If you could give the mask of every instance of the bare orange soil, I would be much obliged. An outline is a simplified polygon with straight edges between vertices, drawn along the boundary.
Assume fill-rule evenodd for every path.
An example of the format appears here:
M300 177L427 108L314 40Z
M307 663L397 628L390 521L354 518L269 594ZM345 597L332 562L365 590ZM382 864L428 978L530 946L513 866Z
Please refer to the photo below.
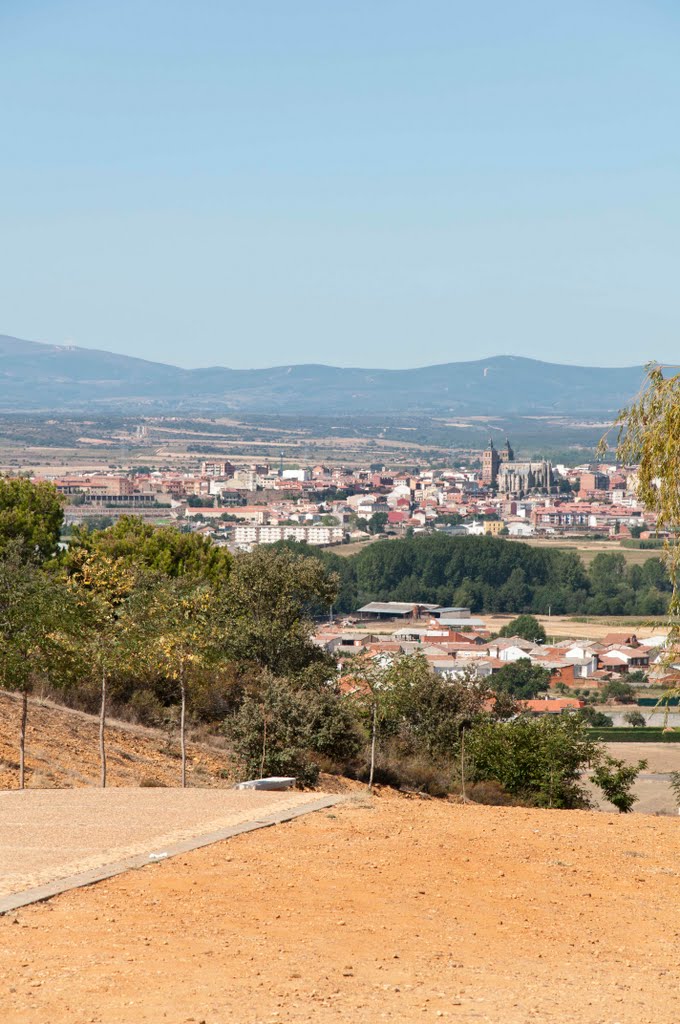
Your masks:
M208 1024L278 1022L450 1021L501 1024L677 1024L680 945L680 880L678 819L472 806L384 797L350 799L346 804L264 831L248 834L0 918L0 1019L6 1024Z
M99 785L98 719L94 716L30 699L26 747L26 784L28 788L54 788ZM180 754L177 734L111 721L107 728L108 785L113 786L165 785L178 786L180 781ZM0 790L17 787L20 702L5 692L0 696ZM188 784L203 787L233 785L233 765L227 753L206 744L188 743Z

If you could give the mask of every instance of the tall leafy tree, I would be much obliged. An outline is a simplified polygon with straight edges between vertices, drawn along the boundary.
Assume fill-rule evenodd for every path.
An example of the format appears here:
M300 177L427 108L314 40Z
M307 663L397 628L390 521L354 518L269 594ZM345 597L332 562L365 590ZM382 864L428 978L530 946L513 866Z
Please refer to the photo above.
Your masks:
M358 705L362 709L369 729L370 743L368 790L372 790L374 784L377 748L380 729L394 716L393 699L393 681L390 675L390 662L365 656L359 656L352 665L349 674L356 688L355 695Z
M458 679L446 679L436 673L421 653L389 659L358 657L347 672L357 685L357 700L362 707L370 735L369 789L374 783L377 747L382 737L390 737L404 755L425 755L432 763L450 764L458 751L462 731L470 726L482 713L490 692L471 668Z
M538 693L548 689L550 682L550 672L542 666L532 663L529 658L520 658L516 660L508 662L493 674L492 684L495 691L500 692L506 692L518 699L534 699Z
M589 807L588 797L582 783L582 774L586 766L598 757L598 748L589 738L584 724L574 715L532 719L521 717L509 723L481 722L469 732L468 749L471 776L474 781L496 780L509 793L524 801L547 807L562 808Z
M62 499L54 486L47 482L33 482L25 478L15 478L1 477L0 482L0 549L15 541L22 541L22 558L43 562L57 554L61 527L63 522L63 510Z
M669 663L673 658L680 642L680 488L678 484L680 477L680 373L669 373L668 369L656 363L649 363L647 369L647 377L640 392L631 404L620 411L613 428L616 432L616 458L624 463L637 465L637 496L649 511L656 515L657 529L667 534L664 552L664 559L672 590L668 607L669 625ZM608 446L608 434L600 441L599 452L604 455ZM668 692L673 695L680 694L677 685Z
M96 552L91 553L81 549L78 560L69 562L68 583L76 602L81 631L76 644L79 652L99 678L100 690L99 728L100 784L105 788L107 781L107 761L105 737L109 680L113 673L126 666L133 665L142 643L141 619L138 608L133 607L139 575L125 560Z
M177 684L180 710L181 786L186 788L186 718L188 694L192 681L201 670L207 669L216 652L214 621L212 615L212 592L202 577L186 576L158 578L149 591L144 611L145 625L145 659L153 671L158 671Z
M342 763L355 757L361 745L355 714L355 706L350 698L341 696L336 686L325 680L276 679L268 670L263 670L258 685L247 693L238 711L224 722L224 731L233 743L238 758L249 777L269 775L293 775L301 785L316 783L319 773L319 756Z
M640 760L633 765L604 753L599 758L595 766L592 777L594 782L601 790L606 799L616 807L620 813L631 813L634 804L638 799L632 791L639 773L648 767L648 761Z
M68 571L82 563L84 555L103 555L114 561L120 561L141 571L154 571L173 577L189 573L199 575L214 582L222 580L228 575L231 557L226 549L218 547L208 539L193 533L185 533L173 527L157 527L136 516L121 516L115 524L104 530L90 531L86 527L74 528L64 560Z
M287 549L278 549L261 546L251 553L235 556L228 576L216 592L216 610L223 649L227 657L235 661L253 662L279 675L300 672L306 665L324 659L323 652L312 642L313 616L329 608L337 592L337 577L327 571L323 563L315 557L299 557Z
M3 688L21 694L21 708L19 750L19 787L23 790L25 783L25 748L28 714L28 695L39 677L49 672L55 661L62 631L72 621L66 590L58 580L47 574L31 559L25 556L25 546L21 541L13 540L0 552L0 669Z
M516 636L521 637L531 642L545 642L546 638L545 630L538 620L533 615L527 614L522 614L503 626L499 632L499 637L509 637Z

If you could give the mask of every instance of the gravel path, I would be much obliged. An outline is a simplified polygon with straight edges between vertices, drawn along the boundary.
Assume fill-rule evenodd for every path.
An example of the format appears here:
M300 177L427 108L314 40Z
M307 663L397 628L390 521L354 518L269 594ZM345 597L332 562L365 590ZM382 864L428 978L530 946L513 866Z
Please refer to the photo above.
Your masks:
M162 851L166 845L214 831L309 802L320 795L300 792L273 793L225 790L130 788L129 789L20 791L0 792L0 896L14 893L139 854Z

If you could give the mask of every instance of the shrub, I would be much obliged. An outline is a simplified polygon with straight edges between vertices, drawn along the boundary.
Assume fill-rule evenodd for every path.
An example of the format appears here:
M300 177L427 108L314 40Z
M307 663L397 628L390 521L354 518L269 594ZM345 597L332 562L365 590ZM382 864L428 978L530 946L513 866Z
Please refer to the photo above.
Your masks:
M466 786L466 797L472 802L485 805L496 806L516 806L520 801L506 791L500 783L495 780L488 780L484 781L476 782Z
M356 756L361 744L352 706L329 685L300 687L291 681L264 674L259 691L246 695L238 711L224 722L224 732L233 742L236 755L244 771L251 777L266 775L289 775L295 777L299 785L315 785L319 774L319 756L342 762Z
M604 700L612 700L618 703L632 703L635 699L635 692L633 688L629 683L618 680L610 680L602 689L601 693Z
M598 711L593 706L587 705L578 711L578 716L588 725L592 727L607 728L613 726L613 720L610 716Z
M451 771L432 762L428 757L416 755L409 757L380 754L376 762L374 780L376 784L386 785L405 792L417 792L440 798L448 796L452 789ZM360 781L369 781L368 757L366 763L357 774Z
M469 777L472 782L495 781L508 793L518 798L524 803L557 808L589 807L589 801L580 781L581 771L595 756L596 748L589 738L582 722L574 715L534 719L521 718L509 723L488 723L477 725L470 731L466 742L469 768Z
M638 711L631 711L624 715L624 720L634 728L646 727L646 720L643 714Z
M155 694L148 690L144 689L134 691L129 701L128 708L133 720L142 725L149 727L158 727L163 724L165 716L165 709Z
M647 760L641 760L633 765L605 754L601 758L593 772L592 778L595 783L602 791L606 799L616 807L620 813L629 813L637 799L631 791L639 773L648 767Z

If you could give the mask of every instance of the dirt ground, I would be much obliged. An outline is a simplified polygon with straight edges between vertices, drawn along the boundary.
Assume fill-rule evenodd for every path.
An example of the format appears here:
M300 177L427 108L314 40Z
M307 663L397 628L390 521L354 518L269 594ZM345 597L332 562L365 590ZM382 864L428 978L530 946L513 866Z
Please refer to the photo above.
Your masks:
M384 797L361 799L268 830L241 836L0 918L0 1018L6 1024L259 1024L267 1022L449 1021L496 1024L676 1024L680 947L680 871L677 861L679 819L455 805Z
M604 743L603 745L612 756L630 763L635 763L641 760L645 760L649 763L647 771L654 773L669 773L675 771L680 771L680 743L660 742L656 743L640 742L627 742L623 743Z

